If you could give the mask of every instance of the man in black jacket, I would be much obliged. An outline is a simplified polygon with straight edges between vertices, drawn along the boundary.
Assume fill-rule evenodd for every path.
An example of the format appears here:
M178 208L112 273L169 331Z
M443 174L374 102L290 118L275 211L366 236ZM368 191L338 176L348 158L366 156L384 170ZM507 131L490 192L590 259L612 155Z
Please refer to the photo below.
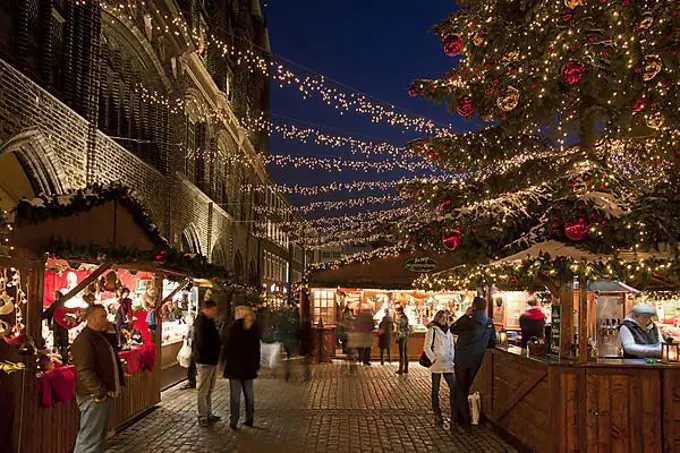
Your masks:
M476 297L465 315L461 316L450 328L451 332L458 337L455 345L454 368L456 380L456 402L457 422L468 432L471 428L471 420L468 399L470 388L481 365L485 351L489 347L495 342L495 334L493 322L486 314L486 300L480 297Z
M212 393L215 387L216 373L220 352L221 343L219 333L215 324L218 312L216 303L212 300L206 299L203 304L202 312L197 317L194 324L194 336L193 353L196 361L198 382L197 388L198 416L200 426L205 427L211 422L220 420L220 417L212 413Z

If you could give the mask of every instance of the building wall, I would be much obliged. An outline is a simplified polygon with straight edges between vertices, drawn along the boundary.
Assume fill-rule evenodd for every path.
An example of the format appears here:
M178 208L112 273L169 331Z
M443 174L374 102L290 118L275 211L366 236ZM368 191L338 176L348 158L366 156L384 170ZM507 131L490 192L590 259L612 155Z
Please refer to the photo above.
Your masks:
M246 130L247 118L268 113L269 96L267 79L233 63L205 41L209 35L244 50L269 46L267 34L257 0L224 0L210 3L211 12L198 0L108 2L78 2L17 0L14 10L0 9L2 23L16 25L0 34L0 154L16 153L36 193L57 194L93 183L107 184L117 180L133 188L150 213L164 236L177 248L187 248L183 237L191 236L192 249L236 272L244 283L261 284L262 238L255 235L254 221L262 220L255 211L256 197L241 190L246 186L272 184L262 164L251 164L258 153L267 153L267 134ZM20 14L34 6L53 20L27 23L19 21ZM178 22L186 24L195 36L162 31Z

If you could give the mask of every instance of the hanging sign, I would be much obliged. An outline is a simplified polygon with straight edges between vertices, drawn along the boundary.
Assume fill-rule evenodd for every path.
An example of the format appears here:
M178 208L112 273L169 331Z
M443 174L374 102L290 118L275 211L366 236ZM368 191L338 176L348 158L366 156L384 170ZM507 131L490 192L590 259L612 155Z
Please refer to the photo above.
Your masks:
M421 273L425 273L430 272L436 269L438 264L436 260L428 257L417 257L408 259L404 264L405 269L411 272Z
M559 358L560 354L561 325L561 306L557 305L552 305L551 320L551 326L550 335L547 352L548 356Z

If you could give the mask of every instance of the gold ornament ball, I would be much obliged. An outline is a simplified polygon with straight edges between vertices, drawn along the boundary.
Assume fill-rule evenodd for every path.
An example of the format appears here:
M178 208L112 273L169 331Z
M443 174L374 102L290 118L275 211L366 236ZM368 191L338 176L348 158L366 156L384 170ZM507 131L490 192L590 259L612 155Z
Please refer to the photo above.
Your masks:
M515 50L507 53L504 58L506 62L512 62L518 60L520 56L520 52L519 50Z
M482 33L478 32L474 35L472 42L473 40L473 44L478 47L484 44L484 37Z
M564 0L564 3L567 8L573 9L579 6L583 6L584 4L584 0Z
M662 69L662 61L660 55L648 55L644 57L643 64L644 69L643 76L643 81L650 81L656 77L660 73Z
M511 86L506 88L502 94L496 99L496 103L499 109L505 112L513 111L517 106L519 102L520 91Z
M643 30L648 29L652 25L654 20L652 15L650 14L652 13L644 13L643 17L640 22L639 25L639 29Z
M652 129L657 130L661 129L663 126L665 122L665 120L662 114L657 112L647 116L646 121L647 126Z

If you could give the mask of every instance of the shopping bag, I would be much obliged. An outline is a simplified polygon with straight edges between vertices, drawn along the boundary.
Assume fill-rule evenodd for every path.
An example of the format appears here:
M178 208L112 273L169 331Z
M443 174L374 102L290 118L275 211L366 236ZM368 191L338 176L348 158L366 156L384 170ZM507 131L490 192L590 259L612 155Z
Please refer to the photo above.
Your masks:
M267 343L261 342L261 367L273 369L277 368L281 359L282 343Z
M470 413L471 421L472 425L478 425L481 413L481 396L479 392L476 392L468 396L468 400L470 409Z
M185 368L189 368L192 360L192 353L193 355L192 349L187 340L185 340L180 350L177 355L177 361L180 366Z

